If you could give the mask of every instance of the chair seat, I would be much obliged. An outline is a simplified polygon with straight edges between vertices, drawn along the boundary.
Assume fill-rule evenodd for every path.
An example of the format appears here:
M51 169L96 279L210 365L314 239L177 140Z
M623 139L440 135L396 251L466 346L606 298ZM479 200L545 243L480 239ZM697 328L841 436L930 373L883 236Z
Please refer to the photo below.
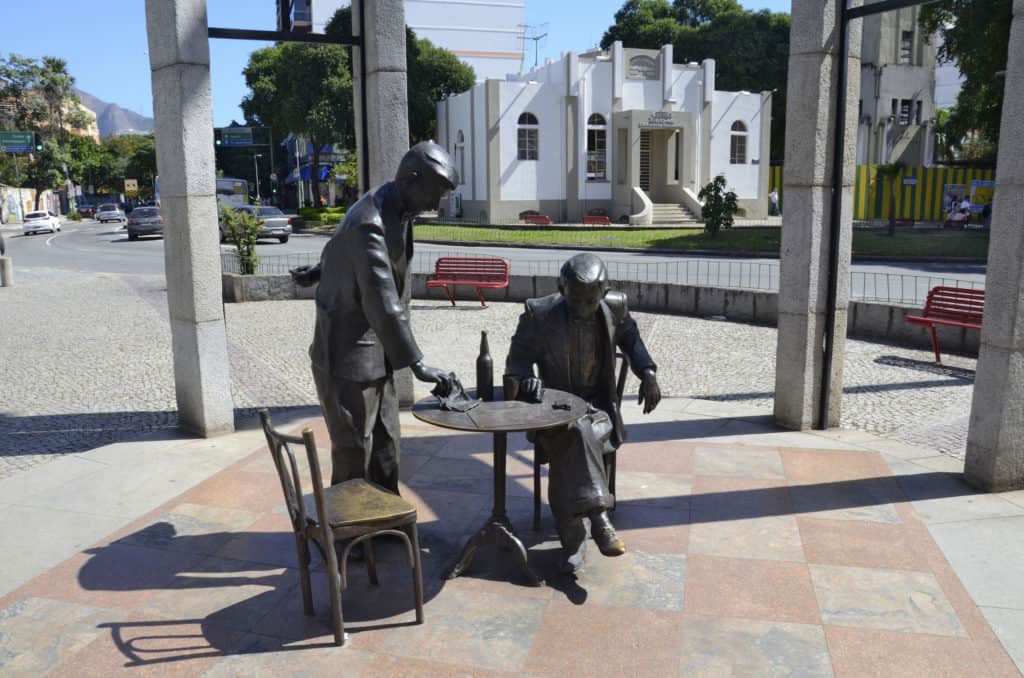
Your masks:
M416 516L416 509L402 498L364 479L352 479L324 489L324 501L329 524L333 529L359 527L381 527L400 524L406 521L415 522Z

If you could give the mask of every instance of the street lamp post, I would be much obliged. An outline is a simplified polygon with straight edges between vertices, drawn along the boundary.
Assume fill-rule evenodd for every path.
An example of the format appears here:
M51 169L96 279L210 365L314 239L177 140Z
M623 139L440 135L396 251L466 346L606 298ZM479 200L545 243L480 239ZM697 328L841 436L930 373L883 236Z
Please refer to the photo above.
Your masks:
M257 202L261 202L261 196L259 180L258 169L258 158L263 156L260 154L254 154L254 160L256 181L257 195Z

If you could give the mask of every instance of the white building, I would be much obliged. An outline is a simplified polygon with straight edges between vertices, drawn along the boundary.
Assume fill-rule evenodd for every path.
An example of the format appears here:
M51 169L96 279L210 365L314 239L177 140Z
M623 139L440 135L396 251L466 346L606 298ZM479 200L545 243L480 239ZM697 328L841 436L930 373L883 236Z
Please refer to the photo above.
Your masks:
M479 82L492 78L504 79L508 73L519 73L522 69L525 28L525 4L523 0L405 0L405 23L416 32L417 37L429 39L433 44L452 52L462 61L473 68ZM349 4L348 0L294 0L290 6L290 26L322 34L325 28L338 9ZM289 0L278 0L280 14L283 10L281 4Z
M489 80L438 104L439 142L452 153L462 182L453 193L453 205L461 203L461 217L494 222L513 220L531 209L557 220L577 222L587 214L606 214L614 221L651 224L658 204L682 206L699 215L698 191L713 177L723 173L748 217L767 215L771 93L723 92L715 90L715 61L673 65L671 44L659 50L625 49L617 41L610 50L567 55L527 74L503 80Z

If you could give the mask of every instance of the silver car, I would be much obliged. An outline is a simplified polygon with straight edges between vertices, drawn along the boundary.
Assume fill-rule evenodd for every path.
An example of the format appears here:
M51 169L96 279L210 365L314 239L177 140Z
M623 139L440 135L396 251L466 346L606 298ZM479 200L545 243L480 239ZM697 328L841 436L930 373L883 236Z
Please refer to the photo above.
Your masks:
M53 233L61 230L59 218L51 212L43 210L26 212L23 224L23 234L28 235L43 231Z
M97 209L95 219L101 223L105 223L109 221L124 222L125 220L125 214L118 208L116 204L101 204Z
M160 213L160 207L145 206L143 207L136 207L130 214L127 220L127 224L128 240L133 241L138 239L140 235L162 235L163 225L163 218Z
M254 213L260 219L262 227L259 234L258 239L267 239L276 238L282 243L287 243L292 232L291 218L285 215L278 207L250 205L244 205L233 208L239 211ZM222 220L219 224L222 243L226 241L229 236L227 227Z

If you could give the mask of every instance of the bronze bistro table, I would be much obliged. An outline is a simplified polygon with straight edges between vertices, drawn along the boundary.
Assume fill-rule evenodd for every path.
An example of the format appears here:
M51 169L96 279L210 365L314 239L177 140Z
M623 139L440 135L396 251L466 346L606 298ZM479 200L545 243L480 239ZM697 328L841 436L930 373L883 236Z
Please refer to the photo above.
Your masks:
M515 554L517 563L532 585L540 587L544 583L529 567L526 548L515 534L506 512L506 477L507 433L512 432L528 432L564 426L584 415L587 410L586 402L573 394L553 389L546 389L541 403L502 400L502 388L495 387L495 401L483 402L467 412L443 411L436 397L430 396L414 404L413 413L417 419L440 427L464 431L492 433L494 458L493 471L493 488L494 499L492 513L485 523L465 544L456 563L445 576L449 579L457 577L468 568L479 546L484 545L503 547Z

